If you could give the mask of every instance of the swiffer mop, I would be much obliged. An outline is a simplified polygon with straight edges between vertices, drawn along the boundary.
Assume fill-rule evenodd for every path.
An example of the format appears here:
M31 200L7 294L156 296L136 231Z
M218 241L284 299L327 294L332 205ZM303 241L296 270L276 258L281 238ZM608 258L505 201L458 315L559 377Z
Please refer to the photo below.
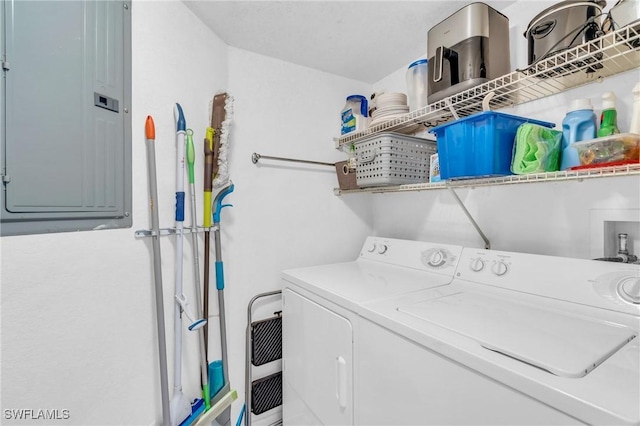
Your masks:
M232 182L228 182L230 183L221 191L217 195L214 202L215 208L215 212L213 216L213 225L214 239L216 251L216 261L215 265L216 279L216 287L218 291L218 298L220 321L221 349L222 355L222 387L217 393L214 398L215 402L209 410L204 412L193 425L197 426L210 425L215 418L221 426L226 426L230 425L230 406L233 401L237 399L237 391L230 389L228 374L228 356L226 336L226 321L224 299L224 276L220 237L220 213L224 207L230 207L231 205L223 203L224 198L234 190L234 186Z
M198 238L196 230L197 225L195 180L195 149L192 136L194 131L187 129L187 145L186 149L187 155L188 172L190 195L190 202L192 235L192 246L194 262L194 274L196 302L196 306L201 307L202 303L200 277L200 272L198 246ZM208 365L206 356L205 329L207 327L203 327L198 330L199 336L199 341L200 363L202 388L204 404L204 410L210 409L210 398L208 374Z
M158 339L158 347L160 370L160 380L163 421L163 426L170 426L170 407L169 398L165 327L164 319L163 290L161 267L161 256L159 240L160 235L157 205L157 185L155 151L155 127L152 117L148 115L145 126L148 170L150 190L150 207L152 226L152 240L154 263L155 295L156 309L156 316Z
M181 105L176 104L174 111L176 122L176 159L176 212L175 219L176 223L175 294L175 306L174 329L175 336L174 359L174 383L173 396L171 402L171 426L176 426L180 424L191 415L191 404L182 391L182 355L182 312L190 320L189 330L196 330L204 325L206 321L202 319L195 320L189 312L187 300L183 293L182 273L183 269L183 238L184 204L185 195L184 188L184 171L186 143L185 145L186 125Z

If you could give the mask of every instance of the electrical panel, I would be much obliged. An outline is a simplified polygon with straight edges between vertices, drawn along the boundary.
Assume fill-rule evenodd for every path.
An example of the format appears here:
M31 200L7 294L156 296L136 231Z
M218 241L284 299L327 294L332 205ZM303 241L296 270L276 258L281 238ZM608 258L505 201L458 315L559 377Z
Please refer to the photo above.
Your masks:
M131 3L126 1L27 1L3 0L2 7L2 115L2 187L0 217L0 236L96 229L131 227Z

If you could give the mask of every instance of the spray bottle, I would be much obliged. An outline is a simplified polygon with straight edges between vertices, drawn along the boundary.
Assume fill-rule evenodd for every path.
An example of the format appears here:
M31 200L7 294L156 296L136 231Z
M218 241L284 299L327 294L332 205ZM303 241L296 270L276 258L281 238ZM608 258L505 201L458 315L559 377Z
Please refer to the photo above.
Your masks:
M602 111L600 119L600 128L598 131L598 137L604 137L619 133L617 125L616 97L613 92L605 92L602 96Z
M633 101L631 121L630 128L630 133L640 134L640 82L638 82L633 89L632 93L633 95Z

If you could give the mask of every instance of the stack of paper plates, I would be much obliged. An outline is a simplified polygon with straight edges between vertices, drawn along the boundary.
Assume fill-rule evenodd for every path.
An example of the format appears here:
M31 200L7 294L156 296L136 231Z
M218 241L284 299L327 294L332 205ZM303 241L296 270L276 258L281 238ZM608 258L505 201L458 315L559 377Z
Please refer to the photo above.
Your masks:
M370 122L370 126L374 126L388 121L401 116L409 112L409 108L407 104L407 96L403 93L392 93L383 93L376 97L376 108L372 115L372 121Z

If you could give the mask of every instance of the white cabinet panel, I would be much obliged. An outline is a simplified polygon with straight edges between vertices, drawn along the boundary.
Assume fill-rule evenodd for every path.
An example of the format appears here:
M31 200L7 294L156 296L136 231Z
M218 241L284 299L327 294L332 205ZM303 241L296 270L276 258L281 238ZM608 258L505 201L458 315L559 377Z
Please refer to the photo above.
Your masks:
M285 425L293 424L353 425L353 330L349 320L286 288L283 292L283 351L284 397L283 417Z

